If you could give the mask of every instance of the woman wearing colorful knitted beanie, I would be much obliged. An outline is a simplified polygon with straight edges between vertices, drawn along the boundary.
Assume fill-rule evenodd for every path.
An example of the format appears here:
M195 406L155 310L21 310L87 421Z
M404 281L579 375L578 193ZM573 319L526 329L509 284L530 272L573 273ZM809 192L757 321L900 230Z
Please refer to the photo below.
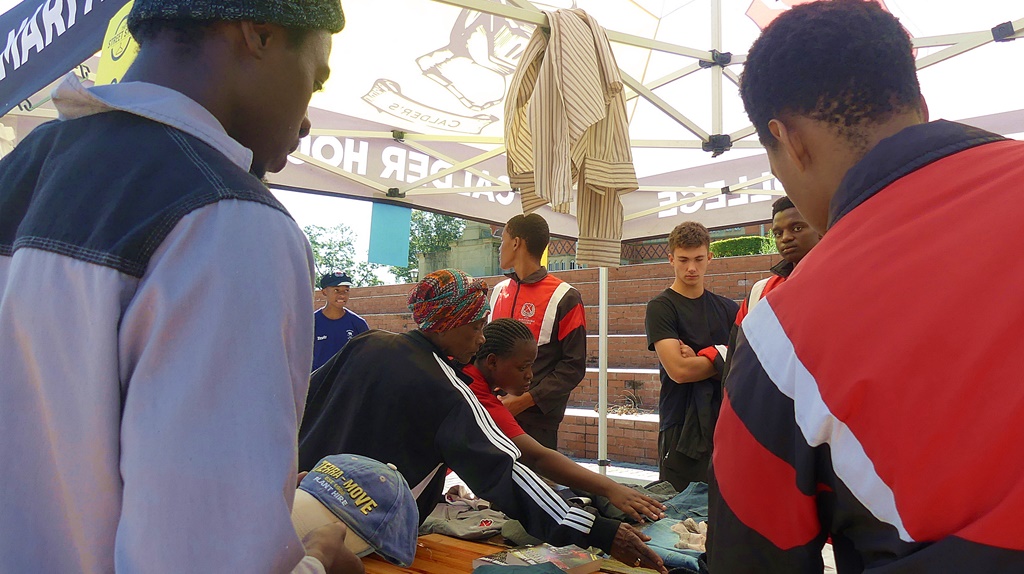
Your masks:
M461 364L468 364L484 341L483 330L490 309L487 298L487 284L481 280L475 280L458 269L444 269L429 274L419 283L409 296L408 306L421 333L436 346Z
M397 466L416 496L421 524L441 499L446 468L451 467L477 495L501 508L507 515L520 521L531 535L555 545L596 546L629 564L636 563L665 572L659 559L645 546L637 531L625 524L569 507L531 470L519 462L520 452L513 442L501 433L468 386L471 380L460 371L484 342L483 329L489 309L486 284L454 268L429 273L411 292L408 305L419 328L402 334L373 330L353 338L342 350L312 375L306 409L300 430L299 469L308 470L324 456L341 453L359 454Z

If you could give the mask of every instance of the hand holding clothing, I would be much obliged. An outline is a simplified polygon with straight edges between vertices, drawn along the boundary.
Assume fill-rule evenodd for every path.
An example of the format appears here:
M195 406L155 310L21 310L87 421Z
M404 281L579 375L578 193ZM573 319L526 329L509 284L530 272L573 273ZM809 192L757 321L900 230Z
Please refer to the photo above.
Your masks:
M634 520L640 523L646 522L646 520L655 521L665 517L663 505L654 499L636 490L617 483L616 487L606 494L610 503Z

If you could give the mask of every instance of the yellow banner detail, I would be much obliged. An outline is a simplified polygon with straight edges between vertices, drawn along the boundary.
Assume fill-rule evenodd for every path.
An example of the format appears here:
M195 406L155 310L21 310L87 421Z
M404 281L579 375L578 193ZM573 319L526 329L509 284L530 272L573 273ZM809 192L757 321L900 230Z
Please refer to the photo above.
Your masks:
M119 83L138 53L138 45L129 32L127 25L127 17L133 5L133 1L129 1L111 19L108 25L102 46L99 64L95 81L95 85Z

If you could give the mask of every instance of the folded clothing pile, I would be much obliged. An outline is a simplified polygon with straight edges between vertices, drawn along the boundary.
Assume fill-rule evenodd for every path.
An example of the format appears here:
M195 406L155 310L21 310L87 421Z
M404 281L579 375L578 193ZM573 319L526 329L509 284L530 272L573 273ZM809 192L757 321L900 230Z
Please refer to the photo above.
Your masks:
M675 545L676 548L692 550L704 552L707 536L707 521L697 522L690 517L685 520L672 525L671 530L679 535L679 540Z

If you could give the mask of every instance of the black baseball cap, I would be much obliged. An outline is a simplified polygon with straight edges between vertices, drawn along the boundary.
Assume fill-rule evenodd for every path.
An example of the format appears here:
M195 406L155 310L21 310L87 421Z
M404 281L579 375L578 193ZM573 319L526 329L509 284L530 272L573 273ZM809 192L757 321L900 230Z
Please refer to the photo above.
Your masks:
M335 271L322 276L319 283L320 289L337 286L351 286L352 282L350 276L343 272L339 271Z

